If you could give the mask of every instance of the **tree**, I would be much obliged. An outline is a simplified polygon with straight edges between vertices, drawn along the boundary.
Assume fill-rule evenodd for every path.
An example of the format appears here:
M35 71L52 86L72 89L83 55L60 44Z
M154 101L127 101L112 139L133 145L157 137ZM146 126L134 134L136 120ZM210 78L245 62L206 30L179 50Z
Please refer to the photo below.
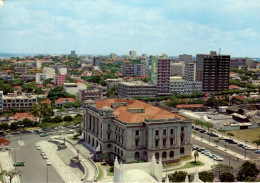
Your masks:
M61 123L62 121L62 117L60 116L56 116L53 118L53 122L56 123Z
M39 118L39 122L41 122L42 117L45 116L45 117L49 116L49 117L54 115L54 113L52 107L46 103L41 103L37 104L34 104L32 108L32 112L34 115L35 116Z
M220 174L219 179L221 182L234 182L235 181L235 177L232 173L228 172L224 172Z
M103 153L103 157L102 157L104 161L105 159L105 162L107 162L109 158L109 154L106 152L107 153Z
M71 116L64 116L63 121L68 122L69 122L73 121L73 117Z
M69 109L67 108L71 108L72 104L70 103L65 103L63 106L63 107Z
M184 182L187 175L187 172L183 171L175 171L173 174L169 174L168 177L170 182Z
M249 161L245 161L240 167L238 172L237 175L237 180L240 181L255 181L257 176L258 176L259 172L259 170L256 166L256 164Z
M258 148L258 147L260 144L260 139L258 140L253 141L253 144L254 142L257 146L257 150Z
M2 144L6 146L11 143L10 142L10 141L7 140L7 139L0 137L0 147Z
M197 150L195 150L194 152L195 164L197 160L197 159L199 156L199 154Z
M218 172L219 175L219 177L222 172L227 172L232 170L233 168L227 165L221 164L217 164L212 166L211 167L214 172Z
M21 171L19 170L13 170L5 171L7 170L2 170L0 174L6 176L10 177L9 178L10 183L11 183L13 178L16 176L20 176L21 175Z
M72 104L73 107L77 109L78 108L82 106L83 102L84 101L78 100Z
M217 144L218 147L219 140L217 139L213 141Z
M209 106L215 106L219 103L218 102L213 94L206 102L206 105Z
M199 179L203 181L204 182L213 182L214 178L213 172L201 171L203 172L199 172Z

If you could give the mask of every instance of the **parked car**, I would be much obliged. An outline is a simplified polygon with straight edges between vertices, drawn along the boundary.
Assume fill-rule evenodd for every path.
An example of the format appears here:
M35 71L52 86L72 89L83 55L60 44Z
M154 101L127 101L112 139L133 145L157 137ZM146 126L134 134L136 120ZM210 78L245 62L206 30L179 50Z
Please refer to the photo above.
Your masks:
M245 149L248 150L254 150L254 149L248 146L246 146Z
M11 148L12 147L8 146L4 149L9 150L11 150Z
M211 154L209 157L213 159L218 156L214 154Z
M47 156L45 155L42 156L43 159L47 159Z
M205 148L203 147L201 147L197 150L200 152L205 150Z
M220 137L218 135L213 133L209 133L210 136L215 137Z
M196 127L195 126L194 130L199 131L201 129Z
M260 149L256 150L255 149L255 153L260 154Z
M46 160L46 164L49 165L51 165L52 164L50 160Z
M38 130L34 130L32 131L37 134L41 131Z
M210 156L211 154L209 151L205 153L206 156Z
M25 162L15 162L14 164L15 168L17 166L25 166Z
M225 141L231 144L238 144L232 139L226 139Z
M73 134L74 132L74 130L71 130L67 131L67 134Z
M45 152L41 152L41 155L44 156L47 154Z
M47 136L47 133L42 133L41 132L40 137L44 137Z
M243 144L238 144L238 147L243 147L245 145Z
M214 159L213 157L214 160L219 161L223 161L223 158L222 158L218 156L217 155Z
M203 129L200 129L199 132L201 133L205 133L207 131Z
M36 147L37 150L41 150L41 147L39 146Z

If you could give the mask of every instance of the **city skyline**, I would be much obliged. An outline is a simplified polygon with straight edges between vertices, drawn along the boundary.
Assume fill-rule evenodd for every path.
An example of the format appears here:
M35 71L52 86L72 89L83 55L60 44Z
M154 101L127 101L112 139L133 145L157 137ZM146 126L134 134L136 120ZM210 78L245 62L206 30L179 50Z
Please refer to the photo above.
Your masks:
M114 52L120 55L127 55L130 50L136 50L138 56L144 53L151 55L160 55L164 53L171 56L176 56L180 54L191 54L194 56L201 53L207 53L212 50L218 51L221 47L221 54L227 54L233 57L260 57L257 49L260 45L260 30L259 24L260 16L258 12L260 5L258 1L195 1L180 1L176 0L159 2L155 1L131 1L127 2L98 0L94 1L52 1L48 0L44 1L35 1L32 5L31 1L26 0L20 1L14 1L6 0L4 6L0 8L0 40L1 38L0 53L54 54L69 54L71 50L76 50L76 54L107 55Z

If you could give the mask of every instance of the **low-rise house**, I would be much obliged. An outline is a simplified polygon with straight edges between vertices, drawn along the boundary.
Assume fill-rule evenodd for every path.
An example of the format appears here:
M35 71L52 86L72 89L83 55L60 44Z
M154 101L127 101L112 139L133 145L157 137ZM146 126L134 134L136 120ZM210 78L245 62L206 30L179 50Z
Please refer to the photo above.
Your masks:
M176 108L180 110L180 109L184 109L193 111L197 110L195 111L202 111L206 110L207 107L202 104L179 104L181 105L176 105Z
M39 103L48 103L46 104L51 105L52 101L48 98L44 100Z
M8 93L8 94L3 96L3 108L4 110L11 109L27 109L32 108L33 105L37 103L37 96L33 95L30 93L23 93L20 95L19 96L16 92L14 93Z
M72 104L76 102L76 100L72 98L59 98L61 99L57 99L55 102L56 107L57 106L63 107L65 106L63 105L67 103Z
M31 112L25 111L27 112L19 113L15 113L14 118L15 121L21 121L25 119L28 119L32 121L35 119L33 114L29 113Z

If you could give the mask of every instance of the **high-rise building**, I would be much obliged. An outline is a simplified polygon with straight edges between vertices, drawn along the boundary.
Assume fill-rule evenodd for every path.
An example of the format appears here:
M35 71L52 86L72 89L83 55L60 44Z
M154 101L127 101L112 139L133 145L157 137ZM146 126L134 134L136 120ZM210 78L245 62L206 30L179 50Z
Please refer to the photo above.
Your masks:
M171 63L170 66L170 73L171 75L175 75L184 76L185 67L185 63L183 62L178 62L174 63Z
M186 63L193 62L192 57L192 55L188 55L184 54L183 55L179 55L179 61L184 61Z
M63 85L65 83L66 79L66 75L56 75L55 77L55 81L54 79L56 85L59 86Z
M71 53L71 57L73 58L77 57L76 52L75 54L75 50L72 50Z
M94 57L93 60L93 66L101 67L100 66L100 57Z
M125 76L129 77L144 76L142 75L146 74L146 67L142 64L125 64L121 66L121 73Z
M0 111L3 111L3 91L0 91Z
M151 74L151 78L152 84L157 85L157 94L161 95L166 94L166 95L169 94L170 76L170 59L164 59L156 57L153 57L152 60Z
M196 77L195 79L196 73L196 63L186 63L185 65L184 72L184 76L185 80L190 81L195 81Z
M198 81L202 81L203 91L208 92L213 92L227 90L229 89L229 81L230 61L230 55L217 55L215 51L211 51L209 55L207 54L197 54L196 59L197 63L196 68L196 80Z
M116 53L111 53L110 56L110 58L114 60L114 59L118 58L117 57Z
M133 51L129 51L130 58L135 59L136 59L136 51L132 50Z

